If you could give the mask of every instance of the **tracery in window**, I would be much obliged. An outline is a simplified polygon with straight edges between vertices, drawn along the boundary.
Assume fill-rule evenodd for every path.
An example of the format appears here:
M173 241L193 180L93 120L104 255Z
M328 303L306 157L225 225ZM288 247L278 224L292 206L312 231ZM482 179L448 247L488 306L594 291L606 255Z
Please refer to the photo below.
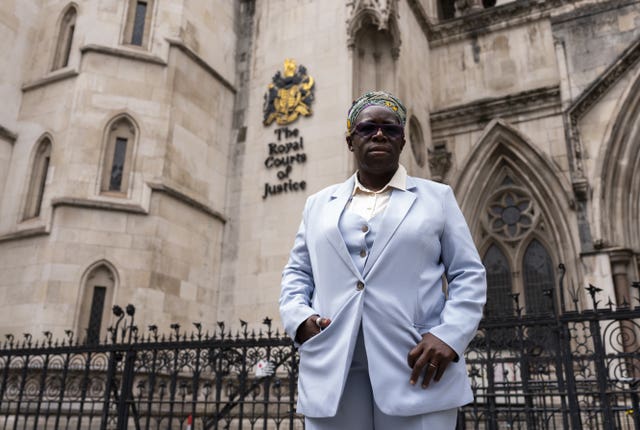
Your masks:
M513 185L511 178L507 177L507 181L498 191L491 195L487 206L488 226L490 232L507 240L515 240L522 239L527 233L531 231L537 216L531 197L524 189Z
M486 239L489 243L483 261L487 270L488 292L487 296L486 315L492 317L516 314L514 295L518 300L518 305L524 313L530 314L552 312L551 303L545 293L554 286L553 260L542 242L548 233L545 229L545 223L538 203L524 183L508 166L497 173L495 190L488 197L484 206L482 225L486 233ZM530 335L534 335L535 330L531 330Z

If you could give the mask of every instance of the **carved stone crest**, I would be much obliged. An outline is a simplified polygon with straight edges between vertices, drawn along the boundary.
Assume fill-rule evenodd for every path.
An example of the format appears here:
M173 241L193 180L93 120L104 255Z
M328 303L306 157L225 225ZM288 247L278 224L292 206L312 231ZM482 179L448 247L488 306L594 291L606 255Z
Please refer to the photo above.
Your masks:
M264 97L264 106L263 110L264 114L263 124L266 126L270 125L273 121L280 125L286 125L292 123L300 116L309 116L312 114L311 105L314 99L314 79L307 74L306 68L302 65L296 67L296 62L292 59L285 59L283 73L279 71L273 76L272 81L269 85Z

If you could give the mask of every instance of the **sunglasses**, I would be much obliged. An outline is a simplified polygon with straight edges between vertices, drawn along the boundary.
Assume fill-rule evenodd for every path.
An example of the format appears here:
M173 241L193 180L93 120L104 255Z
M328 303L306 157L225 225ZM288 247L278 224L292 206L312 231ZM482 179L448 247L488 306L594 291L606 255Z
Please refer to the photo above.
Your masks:
M402 137L404 133L404 129L401 125L395 124L380 124L369 122L361 122L355 125L354 131L359 137L364 139L369 138L376 134L380 129L383 134L389 138L398 138Z

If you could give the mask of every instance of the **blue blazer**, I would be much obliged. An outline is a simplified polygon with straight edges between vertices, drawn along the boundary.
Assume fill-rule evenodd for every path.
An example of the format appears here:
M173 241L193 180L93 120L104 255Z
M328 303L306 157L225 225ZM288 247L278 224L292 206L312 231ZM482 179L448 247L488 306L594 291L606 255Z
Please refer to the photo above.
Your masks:
M407 177L407 191L393 190L374 243L362 273L355 266L338 227L339 218L352 194L355 180L353 175L346 182L326 188L308 198L290 257L283 273L280 306L281 317L287 333L294 339L299 325L314 313L332 319L330 326L299 346L300 360L297 411L309 417L329 417L335 415L350 366L358 330L362 326L371 383L376 404L385 414L400 416L415 415L458 407L473 401L463 353L477 329L486 295L485 272L466 223L449 186L413 177ZM440 382L432 382L427 389L421 389L421 378L415 386L409 384L410 369L407 363L407 354L428 331L447 343L459 356L459 361L449 364ZM443 273L448 281L447 297L443 292L442 280Z

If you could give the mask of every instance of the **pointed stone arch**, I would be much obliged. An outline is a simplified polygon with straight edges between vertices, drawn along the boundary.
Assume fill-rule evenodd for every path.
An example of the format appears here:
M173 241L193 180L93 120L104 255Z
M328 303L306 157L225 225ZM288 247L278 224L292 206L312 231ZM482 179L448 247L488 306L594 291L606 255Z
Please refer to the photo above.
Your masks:
M355 4L347 24L348 40L348 46L353 54L353 97L356 98L366 91L379 90L395 91L395 77L396 61L399 55L401 41L399 27L397 21L397 0L376 1L366 0L358 0Z
M81 277L76 307L75 324L77 337L89 343L97 343L106 336L108 326L111 319L111 309L117 296L117 291L120 281L117 269L111 262L105 259L101 259L89 265Z
M53 138L51 134L46 132L36 141L30 158L29 169L29 177L25 194L22 215L22 221L41 216L42 205L44 200L45 189L50 168L51 155L53 150Z
M565 262L572 272L578 257L569 221L572 203L570 183L562 177L559 169L524 136L505 121L496 119L491 121L470 153L453 185L475 240L481 249L485 248L487 243L499 236L489 227L492 199L497 199L511 191L513 200L522 201L522 211L530 210L523 219L531 223L531 228L522 232L514 228L513 232L506 231L501 239L511 247L513 260L517 265L522 259L522 247L534 237L544 238L543 243L547 246L554 263ZM525 204L528 198L535 207L535 211ZM577 277L576 273L569 274Z
M601 147L596 164L594 194L594 211L604 246L626 248L640 253L640 181L640 72L630 83L611 123L607 142Z
M54 55L52 59L51 66L52 71L69 66L68 65L72 52L76 22L78 14L78 8L77 4L72 2L67 5L62 11L58 20L57 27L57 35L55 39L55 46L53 51Z
M99 193L120 197L125 197L129 194L132 187L132 177L135 170L135 161L140 133L140 128L136 120L126 112L122 112L113 116L107 123L104 130L102 156L99 171Z
M362 0L358 0L353 7L352 13L347 25L348 41L348 48L355 48L357 36L361 29L368 26L373 26L379 31L388 32L391 40L392 52L395 60L398 57L401 44L400 32L397 20L397 0L385 0L381 1Z
M477 213L483 197L483 193L492 180L491 174L497 172L502 166L511 166L516 174L520 176L525 184L535 193L535 197L542 202L547 202L554 207L566 212L570 210L572 192L571 187L567 180L563 179L558 168L523 135L504 120L494 119L487 126L460 169L460 173L452 182L452 186L461 200L461 207L466 216L471 216ZM568 225L564 222L561 227L565 231L569 231Z

